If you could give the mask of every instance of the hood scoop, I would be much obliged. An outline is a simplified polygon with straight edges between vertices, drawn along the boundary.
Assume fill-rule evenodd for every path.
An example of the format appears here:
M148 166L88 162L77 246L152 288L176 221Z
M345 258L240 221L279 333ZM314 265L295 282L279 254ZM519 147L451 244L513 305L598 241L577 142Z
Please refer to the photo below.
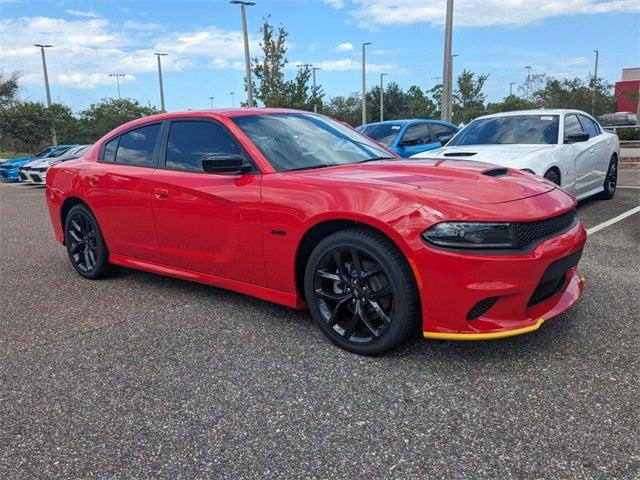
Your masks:
M506 168L494 168L496 169L492 169L482 172L482 174L487 176L494 177L498 177L505 176L509 174L509 170Z
M448 152L443 154L446 157L470 157L476 155L476 152Z

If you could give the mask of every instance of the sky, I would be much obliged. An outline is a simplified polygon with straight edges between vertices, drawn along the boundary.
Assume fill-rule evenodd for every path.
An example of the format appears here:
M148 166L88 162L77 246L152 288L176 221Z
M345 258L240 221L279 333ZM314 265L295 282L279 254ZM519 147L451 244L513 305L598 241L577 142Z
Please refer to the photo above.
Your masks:
M169 53L162 60L167 111L209 108L211 96L215 107L227 107L245 100L243 43L239 7L224 0L113 0L91 1L0 0L0 68L4 73L21 72L21 97L38 101L46 101L40 53L33 43L53 44L46 52L53 101L65 103L77 112L104 97L117 97L116 80L108 74L126 74L121 80L121 95L159 106L156 52ZM571 78L593 75L596 48L601 53L598 74L613 83L620 79L622 68L640 66L640 0L455 0L453 41L454 77L464 69L490 76L484 89L490 101L503 99L512 81L516 90L526 78L525 66L531 66L531 72ZM259 56L260 27L265 16L270 15L272 24L283 24L288 32L288 78L294 77L296 64L309 63L322 68L316 76L328 97L360 91L361 80L361 43L372 42L367 48L367 85L379 84L381 72L387 74L385 82L396 81L403 89L415 84L427 90L440 81L442 70L445 0L254 0L257 5L247 8L251 56Z

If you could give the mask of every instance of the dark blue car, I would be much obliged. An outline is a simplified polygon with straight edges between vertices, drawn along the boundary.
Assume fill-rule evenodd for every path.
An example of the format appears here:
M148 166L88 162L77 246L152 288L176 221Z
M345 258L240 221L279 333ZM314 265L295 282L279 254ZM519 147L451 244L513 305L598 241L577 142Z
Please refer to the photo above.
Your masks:
M418 153L438 148L458 132L459 128L451 123L438 120L414 119L406 120L392 120L367 124L357 127L358 131L385 145L403 157L409 157Z
M51 146L46 148L32 157L21 157L8 160L5 162L0 164L0 178L5 181L12 182L20 181L19 171L20 167L33 160L49 158L57 153L62 154L74 145L58 145L56 146Z

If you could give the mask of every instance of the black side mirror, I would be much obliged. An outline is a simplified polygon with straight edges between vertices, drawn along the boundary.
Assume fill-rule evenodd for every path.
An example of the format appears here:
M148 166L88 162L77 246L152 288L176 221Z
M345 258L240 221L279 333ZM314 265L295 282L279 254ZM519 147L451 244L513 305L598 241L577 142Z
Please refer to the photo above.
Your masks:
M245 162L243 156L237 155L221 154L223 155L207 155L207 158L202 160L202 167L205 173L241 173L247 170L248 167Z
M450 135L445 135L447 136L442 136L438 138L439 142L440 142L441 146L445 146L449 141L453 137Z
M575 143L584 142L589 140L590 136L588 133L582 132L578 132L580 133L574 133L570 134L565 137L565 143Z

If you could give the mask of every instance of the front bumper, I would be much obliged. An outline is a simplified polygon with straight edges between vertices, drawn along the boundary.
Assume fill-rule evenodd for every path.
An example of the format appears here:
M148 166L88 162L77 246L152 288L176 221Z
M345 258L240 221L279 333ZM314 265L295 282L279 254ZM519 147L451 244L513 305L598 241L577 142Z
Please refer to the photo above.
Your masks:
M3 181L7 181L12 182L19 181L19 167L14 167L16 168L0 168L0 177Z
M480 340L506 337L534 331L546 321L570 308L580 297L584 288L584 280L577 272L577 263L586 240L586 230L579 222L567 231L542 242L529 252L517 254L486 254L451 252L425 246L414 259L414 269L420 290L423 314L423 335L427 338L465 340ZM472 314L473 308L488 300L490 306L479 315Z

